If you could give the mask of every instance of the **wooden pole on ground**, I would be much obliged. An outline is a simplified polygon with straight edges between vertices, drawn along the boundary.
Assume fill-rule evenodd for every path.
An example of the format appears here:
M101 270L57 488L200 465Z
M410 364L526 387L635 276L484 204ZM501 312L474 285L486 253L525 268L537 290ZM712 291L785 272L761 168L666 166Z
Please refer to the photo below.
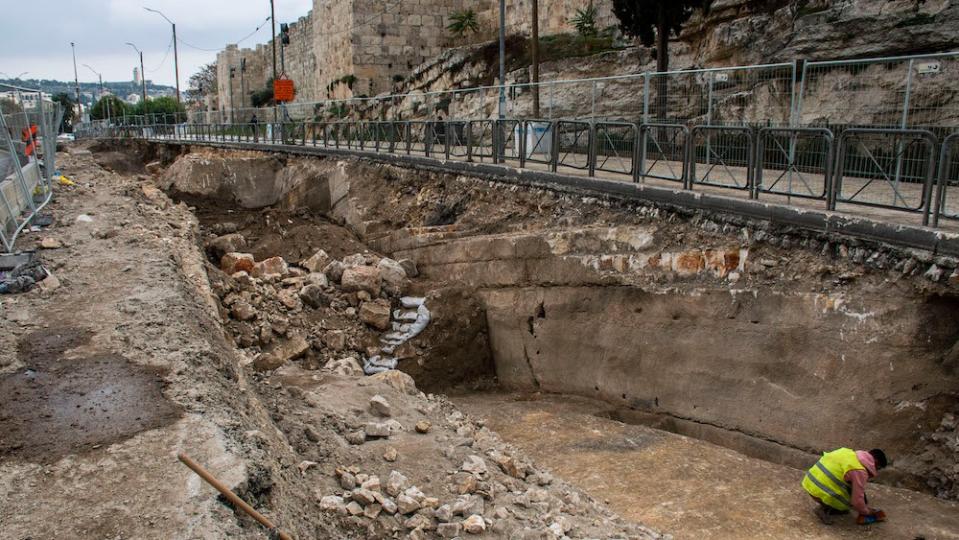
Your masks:
M183 453L178 453L178 459L218 491L232 503L235 507L239 508L272 532L275 531L277 536L280 540L294 540L290 536L280 530L266 517L261 514L232 492L229 488L214 477L205 469L189 457Z

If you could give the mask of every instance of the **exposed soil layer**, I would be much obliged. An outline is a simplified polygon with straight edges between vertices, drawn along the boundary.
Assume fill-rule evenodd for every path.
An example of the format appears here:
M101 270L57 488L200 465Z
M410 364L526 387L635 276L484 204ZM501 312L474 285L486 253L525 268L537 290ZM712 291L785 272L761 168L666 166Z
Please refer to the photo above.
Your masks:
M249 252L258 260L278 255L291 262L296 262L311 256L319 249L324 249L334 259L369 250L351 231L330 221L321 215L303 210L287 211L270 207L256 210L225 206L209 199L194 197L182 197L183 201L193 207L203 232L214 235L229 231L239 232L247 240Z
M64 355L69 349L88 343L91 333L75 328L65 328L52 333L45 331L34 332L20 339L19 356L24 368L0 378L0 430L4 435L0 442L0 459L17 458L40 463L51 463L68 454L81 453L127 439L140 432L169 424L180 418L180 408L167 400L162 394L164 370L135 365L118 354L104 353L74 357Z

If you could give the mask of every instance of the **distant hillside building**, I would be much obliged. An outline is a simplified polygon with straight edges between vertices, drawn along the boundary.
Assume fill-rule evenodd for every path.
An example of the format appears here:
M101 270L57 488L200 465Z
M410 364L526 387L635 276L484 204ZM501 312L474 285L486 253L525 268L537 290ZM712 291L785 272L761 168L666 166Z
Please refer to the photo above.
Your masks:
M141 84L141 75L139 69L140 68L134 67L133 70L133 82L136 84Z

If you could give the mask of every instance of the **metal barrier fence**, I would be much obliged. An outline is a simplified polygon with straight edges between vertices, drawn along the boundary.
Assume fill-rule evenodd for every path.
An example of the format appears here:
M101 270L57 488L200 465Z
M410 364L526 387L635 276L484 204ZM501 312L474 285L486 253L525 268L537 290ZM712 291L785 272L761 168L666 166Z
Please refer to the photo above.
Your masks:
M954 219L959 219L959 203L950 198L952 190L959 189L959 133L951 134L943 141L940 154L935 210L933 214L933 226L939 226L939 216Z
M514 119L578 120L725 126L744 125L771 127L826 127L840 125L852 127L924 128L959 127L959 104L952 96L959 94L959 52L849 60L783 63L642 73L592 78L509 84L502 89L506 97L504 117ZM499 85L470 88L291 103L283 106L210 111L194 111L173 121L205 124L248 123L254 114L261 123L278 121L405 120L467 120L498 117ZM132 125L152 125L171 122L169 117L157 114L144 117L124 117L115 121ZM537 89L542 103L538 115L532 109L532 90Z
M352 149L365 152L419 155L441 159L496 163L634 182L669 181L683 189L712 190L754 198L784 198L786 203L818 205L828 211L842 207L868 207L920 216L922 223L938 226L940 219L959 220L959 206L953 201L959 174L959 133L948 136L942 142L929 130L886 128L844 128L838 137L828 128L807 128L698 125L691 129L679 124L540 120L468 120L388 122L307 122L267 125L244 130L242 126L225 124L173 126L157 129L145 126L126 126L103 133L107 136L165 140L264 143Z
M59 105L51 101L45 101L43 93L39 90L0 84L0 88L11 98L0 98L0 243L5 251L12 251L18 236L27 227L52 197L52 181L55 169L56 140L63 113Z

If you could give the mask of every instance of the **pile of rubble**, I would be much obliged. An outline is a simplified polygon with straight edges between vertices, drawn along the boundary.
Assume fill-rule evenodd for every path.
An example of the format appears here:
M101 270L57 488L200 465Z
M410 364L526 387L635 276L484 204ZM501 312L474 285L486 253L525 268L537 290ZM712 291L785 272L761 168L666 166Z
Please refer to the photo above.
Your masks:
M446 398L420 393L409 376L399 371L377 374L334 403L308 391L303 399L314 404L314 410L347 409L351 412L337 431L354 450L331 458L332 464L305 462L300 469L315 467L329 471L331 481L319 481L315 493L320 509L345 528L368 538L460 538L475 535L498 538L552 540L575 538L665 538L646 528L625 522L596 501L528 461L480 422L457 410ZM355 399L364 392L378 392L368 398L361 409ZM322 440L324 435L316 431L312 439ZM433 455L425 464L421 456Z
M397 261L367 252L350 255L340 260L333 259L321 248L305 259L292 264L277 256L257 261L252 254L245 252L248 243L242 234L228 231L205 242L207 255L219 265L209 271L213 290L220 300L221 316L238 346L250 352L254 369L261 371L274 370L292 359L305 358L304 365L313 369L323 366L342 374L375 373L396 368L397 358L411 358L422 353L408 342L429 323L429 312L422 297L404 296L417 272L415 264L410 260Z

